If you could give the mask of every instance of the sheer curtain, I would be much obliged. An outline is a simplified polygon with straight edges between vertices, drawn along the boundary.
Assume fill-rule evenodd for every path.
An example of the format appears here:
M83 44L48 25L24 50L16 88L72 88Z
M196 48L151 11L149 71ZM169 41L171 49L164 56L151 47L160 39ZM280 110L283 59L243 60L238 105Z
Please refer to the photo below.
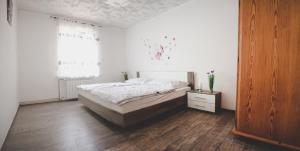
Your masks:
M57 50L58 68L57 74L58 78L70 79L83 78L90 78L99 76L99 64L100 66L99 57L99 33L97 29L90 25L86 24L79 23L75 21L64 19L58 19L58 46Z

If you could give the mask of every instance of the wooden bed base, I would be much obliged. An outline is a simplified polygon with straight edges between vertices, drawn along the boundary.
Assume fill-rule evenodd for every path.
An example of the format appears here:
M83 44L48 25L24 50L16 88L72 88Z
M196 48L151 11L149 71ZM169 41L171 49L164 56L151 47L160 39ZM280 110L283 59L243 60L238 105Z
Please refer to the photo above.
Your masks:
M78 98L79 101L88 108L93 111L99 115L103 118L113 123L122 127L128 127L146 120L157 115L171 111L176 111L176 109L181 109L179 108L185 109L187 106L187 95L164 102L144 108L138 110L123 114L120 113L112 110L92 101L88 99L83 96L79 95ZM193 91L195 85L194 74L194 72L186 72L186 80ZM139 77L140 73L138 72L137 76Z
M134 111L128 113L122 114L118 112L112 110L94 102L88 99L83 96L79 95L78 100L84 105L91 110L99 115L103 118L113 123L122 127L128 127L146 120L150 118L166 112L175 110L180 108L185 109L187 105L187 97L186 95L178 98L161 103L151 106Z

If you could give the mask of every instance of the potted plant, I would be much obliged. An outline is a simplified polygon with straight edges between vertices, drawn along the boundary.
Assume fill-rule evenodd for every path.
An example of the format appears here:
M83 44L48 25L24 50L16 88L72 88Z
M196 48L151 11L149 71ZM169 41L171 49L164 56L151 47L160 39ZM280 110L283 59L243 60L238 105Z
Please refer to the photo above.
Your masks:
M209 85L210 92L213 93L214 81L214 76L215 78L214 71L214 70L209 71L211 72L207 72Z
M123 76L125 80L128 80L128 76L127 72L122 72Z

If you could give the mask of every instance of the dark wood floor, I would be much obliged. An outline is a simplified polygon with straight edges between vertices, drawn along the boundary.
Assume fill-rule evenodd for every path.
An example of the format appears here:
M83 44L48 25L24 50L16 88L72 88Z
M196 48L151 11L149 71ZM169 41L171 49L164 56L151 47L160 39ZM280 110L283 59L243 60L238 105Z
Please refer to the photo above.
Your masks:
M263 151L284 150L284 149L261 143L255 142L246 139L234 137L230 132L234 125L234 113L229 111L222 111L220 114L216 115L210 113L193 110L182 111L174 114L153 119L134 128L124 130L108 123L84 107L77 101L68 101L70 102L50 103L36 105L24 106L20 107L13 125L5 143L2 149L4 151L29 151L33 150L38 151L79 151L114 150L137 151L176 150L187 151L185 150L202 151L218 150L225 151Z

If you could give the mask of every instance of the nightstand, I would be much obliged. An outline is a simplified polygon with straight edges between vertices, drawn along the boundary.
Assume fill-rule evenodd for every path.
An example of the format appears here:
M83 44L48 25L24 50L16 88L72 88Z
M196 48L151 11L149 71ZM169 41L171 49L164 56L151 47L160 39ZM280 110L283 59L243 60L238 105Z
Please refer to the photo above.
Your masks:
M188 107L192 108L206 111L210 112L214 112L214 113L219 111L220 110L221 102L221 92L215 92L211 93L210 91L199 91L195 90L197 91L189 91L187 95L188 97Z

